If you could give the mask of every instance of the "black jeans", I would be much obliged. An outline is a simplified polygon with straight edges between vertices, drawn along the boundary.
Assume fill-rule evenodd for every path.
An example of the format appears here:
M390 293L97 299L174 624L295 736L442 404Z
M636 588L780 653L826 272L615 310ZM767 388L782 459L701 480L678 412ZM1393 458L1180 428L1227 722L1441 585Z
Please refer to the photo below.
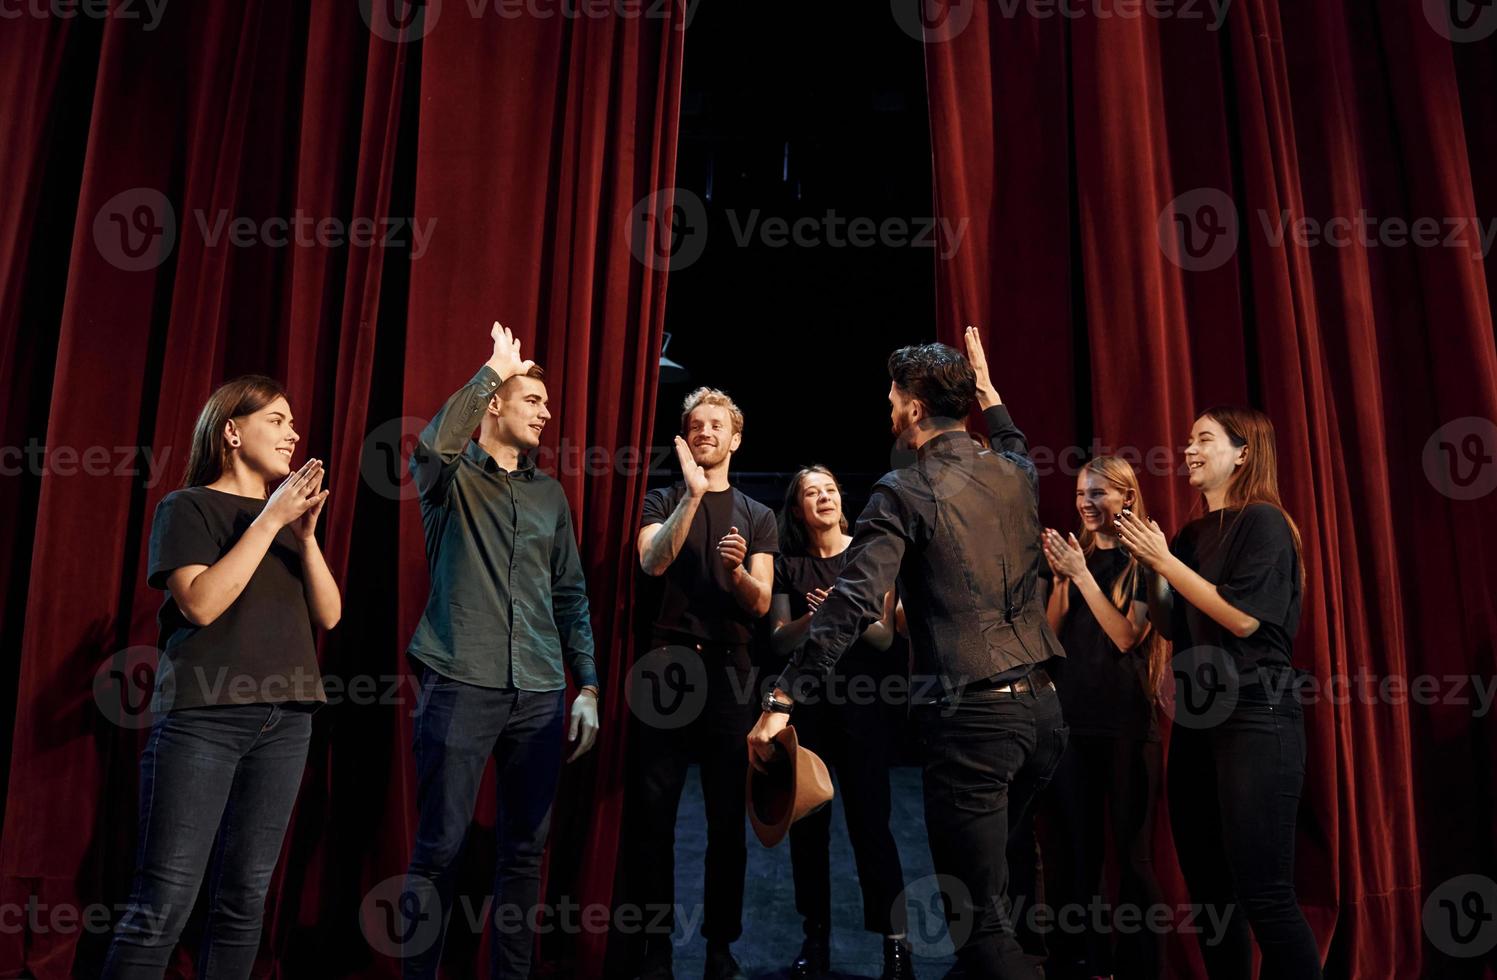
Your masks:
M1011 827L1022 819L1035 795L1047 784L1064 751L1068 735L1057 694L1049 687L1035 694L968 693L952 704L925 705L914 708L924 768L925 815L934 867L939 876L950 876L941 889L959 963L967 976L1003 979L1034 976L1015 939L1008 889L1006 846Z
M654 722L636 706L629 750L628 816L625 835L627 895L644 922L639 937L630 937L634 961L644 952L652 960L671 958L671 935L675 922L675 825L689 764L698 760L706 813L707 847L703 863L705 883L701 934L709 941L731 943L742 934L743 893L747 859L746 822L747 735L759 715L757 673L749 664L747 651L709 647L699 652L706 680L702 696L687 691L690 720L683 724L678 714L668 727ZM657 638L657 649L692 650L669 638Z
M1055 906L1105 907L1099 897L1109 829L1119 869L1118 901L1147 921L1152 909L1166 905L1153 865L1153 839L1157 802L1161 788L1163 753L1161 742L1132 737L1073 734L1047 794L1052 804L1046 815L1053 817L1056 876ZM1054 943L1058 968L1050 971L1055 977L1115 975L1120 980L1154 980L1162 975L1164 934L1147 928L1119 930L1114 966L1109 934L1087 927L1082 935L1061 935ZM1079 921L1092 922L1090 913ZM1110 914L1103 922L1117 920Z
M563 691L535 692L480 687L445 677L428 668L423 671L414 723L413 745L416 764L418 825L401 904L402 976L409 978L435 978L451 914L454 866L462 850L488 759L495 758L498 801L497 856L493 890L495 904L488 917L492 934L490 976L497 978L527 978L535 937L527 926L538 903L542 856L561 767L565 708Z
M156 720L140 762L140 822L136 872L127 909L116 924L103 972L105 978L161 978L187 921L207 871L208 917L197 961L197 975L212 980L249 977L259 947L265 899L302 778L311 731L311 705L292 703L215 706L172 711Z
M820 756L835 773L862 894L864 929L883 935L904 934L906 926L903 872L890 825L891 805L888 765L892 738L898 717L877 695L879 677L851 669L841 674L842 681L830 689L817 690L815 699L797 709L791 719L800 744ZM831 924L830 841L832 807L825 807L792 825L789 834L797 910L804 918L807 935ZM868 679L866 684L851 682L852 677Z
M1176 849L1193 903L1232 910L1221 938L1201 934L1200 945L1211 980L1252 980L1250 927L1262 953L1262 977L1278 980L1303 980L1322 977L1318 947L1298 905L1293 880L1295 833L1305 767L1306 747L1302 708L1282 670L1272 673L1269 688L1244 676L1234 710L1222 723L1204 729L1174 725L1169 753L1168 796Z

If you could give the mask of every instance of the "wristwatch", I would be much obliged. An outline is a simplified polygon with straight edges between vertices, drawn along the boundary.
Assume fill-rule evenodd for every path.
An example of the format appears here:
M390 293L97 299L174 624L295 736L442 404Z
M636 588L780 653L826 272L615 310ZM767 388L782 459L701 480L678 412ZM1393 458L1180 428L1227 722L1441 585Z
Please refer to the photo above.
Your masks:
M794 702L784 702L775 697L773 690L765 695L761 703L761 711L768 712L786 714L791 714L794 708Z

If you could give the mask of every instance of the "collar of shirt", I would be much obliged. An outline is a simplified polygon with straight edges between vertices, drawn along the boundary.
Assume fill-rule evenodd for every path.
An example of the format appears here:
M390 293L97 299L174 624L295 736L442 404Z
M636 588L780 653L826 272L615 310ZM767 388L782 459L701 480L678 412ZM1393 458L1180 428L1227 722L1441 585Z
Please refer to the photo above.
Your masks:
M500 473L512 477L521 477L532 481L537 471L533 459L527 454L520 454L517 470L509 471L500 466L495 459L474 440L470 440L464 451L467 457L482 468L487 473Z
M917 458L924 459L929 453L954 454L960 454L963 443L974 451L978 448L966 429L955 429L939 433L922 444L917 451Z

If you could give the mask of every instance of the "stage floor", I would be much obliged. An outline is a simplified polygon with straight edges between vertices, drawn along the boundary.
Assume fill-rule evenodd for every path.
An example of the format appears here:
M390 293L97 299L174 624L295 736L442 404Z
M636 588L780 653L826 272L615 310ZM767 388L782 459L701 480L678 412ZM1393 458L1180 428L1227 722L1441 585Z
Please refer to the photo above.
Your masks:
M745 900L745 931L734 947L734 954L750 978L784 977L803 937L801 918L795 913L788 840L771 849L762 847L744 819L749 851ZM916 969L921 978L940 978L954 963L939 906L923 818L920 770L909 765L891 768L892 825L910 898L910 941L916 953ZM831 861L833 897L832 963L835 977L879 977L882 967L881 938L862 929L862 902L839 795L833 802ZM683 979L701 976L706 942L698 935L703 885L701 855L705 855L706 829L699 775L693 765L682 799L677 824L676 900L679 906L675 974ZM696 916L690 937L683 936L685 918Z

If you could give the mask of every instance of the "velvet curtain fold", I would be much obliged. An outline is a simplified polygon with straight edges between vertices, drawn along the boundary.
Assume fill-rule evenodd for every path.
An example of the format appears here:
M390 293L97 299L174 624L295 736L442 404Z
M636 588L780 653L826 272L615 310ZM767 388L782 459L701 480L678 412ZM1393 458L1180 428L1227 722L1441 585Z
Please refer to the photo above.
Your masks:
M645 468L624 450L648 444L662 327L665 267L633 258L634 206L673 176L685 5L654 4L648 16L509 17L496 7L449 4L444 18L399 22L400 5L255 3L170 6L156 25L125 18L14 18L0 35L1 157L16 183L0 224L0 379L7 389L3 445L47 449L4 460L0 624L15 715L0 870L0 903L43 911L0 933L0 974L60 977L95 972L108 936L102 929L57 924L47 909L119 911L134 860L138 768L159 598L143 576L149 519L156 503L182 480L195 414L212 387L238 373L265 372L286 382L305 454L326 459L332 495L321 524L326 554L345 591L345 620L320 644L324 671L341 693L318 717L306 777L267 909L262 967L284 976L398 976L363 907L382 880L403 872L414 827L409 724L415 701L403 652L427 589L419 516L402 467L416 429L487 358L491 320L512 325L547 372L555 419L542 452L568 491L585 561L606 688L605 732L622 728L621 665L631 613L632 562L617 546L636 522ZM569 769L558 809L550 888L604 906L611 900L622 743L606 736L592 758ZM547 946L548 962L596 973L603 937L571 932ZM457 936L447 962L459 974L476 968L480 941ZM473 851L492 857L493 800L479 810ZM591 447L611 461L595 471L569 464L566 446ZM186 949L176 968L192 975Z

